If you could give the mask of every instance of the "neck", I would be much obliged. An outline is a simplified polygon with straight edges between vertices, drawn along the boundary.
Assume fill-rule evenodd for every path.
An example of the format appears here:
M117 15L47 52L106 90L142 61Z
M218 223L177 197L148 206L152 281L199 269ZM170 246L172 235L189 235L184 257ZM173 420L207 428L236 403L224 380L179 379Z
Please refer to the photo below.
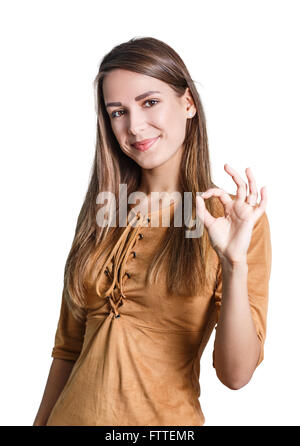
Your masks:
M142 169L142 175L140 184L139 191L144 192L149 198L152 192L165 192L170 194L176 191L181 191L180 183L179 179L180 173L180 164L182 153L182 149L179 149L168 161L161 165L152 169Z

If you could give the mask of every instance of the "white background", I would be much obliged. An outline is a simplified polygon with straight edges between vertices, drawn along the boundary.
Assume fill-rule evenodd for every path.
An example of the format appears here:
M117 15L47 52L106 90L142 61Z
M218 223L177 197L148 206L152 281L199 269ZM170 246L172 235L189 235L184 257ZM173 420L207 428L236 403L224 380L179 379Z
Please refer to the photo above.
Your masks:
M299 43L300 39L298 1L235 0L215 1L112 1L21 1L7 0L0 3L1 80L0 84L1 144L1 312L1 425L32 425L41 400L52 359L51 354L60 306L65 261L73 239L76 222L86 191L94 153L96 136L96 119L92 84L103 56L116 45L133 37L151 36L164 41L174 48L183 59L196 83L206 114L214 183L232 193L236 192L235 184L224 170L224 164L228 163L246 179L245 168L252 167L259 189L266 184L268 193L267 214L270 222L273 254L265 358L256 370L250 383L238 391L230 390L219 381L212 366L213 333L201 361L201 392L200 401L206 420L205 426L228 425L299 425L299 282L299 205L298 188L300 152L299 123L300 89Z

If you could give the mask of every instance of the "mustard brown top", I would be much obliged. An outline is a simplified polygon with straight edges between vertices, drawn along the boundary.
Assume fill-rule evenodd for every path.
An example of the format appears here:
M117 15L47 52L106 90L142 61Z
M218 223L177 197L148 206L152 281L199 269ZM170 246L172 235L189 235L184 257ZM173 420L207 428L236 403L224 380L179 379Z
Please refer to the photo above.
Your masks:
M153 257L160 248L167 227L160 225L163 212L174 212L173 202L170 207L147 214L133 211L133 218L127 221L127 226L102 266L104 272L100 280L100 296L96 291L93 279L87 283L88 293L85 310L87 318L81 323L74 318L64 299L61 300L60 313L51 357L76 361L66 384L51 412L47 422L47 426L62 425L77 426L84 425L115 426L201 426L206 422L200 404L200 361L203 351L218 320L222 299L222 268L216 252L212 249L209 256L210 278L207 290L199 290L198 295L183 297L167 296L164 271L158 282L150 286L146 285L146 273ZM248 292L251 311L261 345L261 350L257 367L264 358L269 281L271 269L271 243L269 222L265 212L255 224L247 255L248 271ZM149 225L158 215L160 224L156 228Z

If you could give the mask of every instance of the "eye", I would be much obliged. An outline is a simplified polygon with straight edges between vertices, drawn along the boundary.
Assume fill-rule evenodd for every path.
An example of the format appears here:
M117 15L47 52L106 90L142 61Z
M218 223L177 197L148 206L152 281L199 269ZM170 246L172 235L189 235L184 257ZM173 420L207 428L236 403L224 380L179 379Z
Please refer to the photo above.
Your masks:
M118 110L120 111L116 111L112 112L111 116L112 118L119 117L115 115L118 113L122 113L125 111L123 110Z
M154 107L152 106L155 105L160 102L161 101L159 101L155 99L149 99L151 100L147 99L149 100L144 101L143 105L147 103L151 103L153 104L149 107L145 107L148 108ZM120 116L116 116L117 113L121 113L123 114L126 112L123 110L118 110L111 113L111 115L112 118L117 118ZM154 101L154 105L153 103Z
M148 102L151 103L149 102L154 102L156 103L152 105L154 105L159 102L158 100L154 99L149 99L151 100L146 100L144 103L144 104Z

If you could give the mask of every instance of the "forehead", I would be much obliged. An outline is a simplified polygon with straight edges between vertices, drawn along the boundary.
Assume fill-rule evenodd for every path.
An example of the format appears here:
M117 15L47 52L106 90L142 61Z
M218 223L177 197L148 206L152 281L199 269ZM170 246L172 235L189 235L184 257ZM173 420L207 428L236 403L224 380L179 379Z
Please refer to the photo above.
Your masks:
M168 93L168 95L172 91L168 84L155 78L143 74L121 69L114 69L105 75L103 82L103 94L105 102L110 101L120 101L125 98L132 99L148 90L155 90L159 91L163 94Z

